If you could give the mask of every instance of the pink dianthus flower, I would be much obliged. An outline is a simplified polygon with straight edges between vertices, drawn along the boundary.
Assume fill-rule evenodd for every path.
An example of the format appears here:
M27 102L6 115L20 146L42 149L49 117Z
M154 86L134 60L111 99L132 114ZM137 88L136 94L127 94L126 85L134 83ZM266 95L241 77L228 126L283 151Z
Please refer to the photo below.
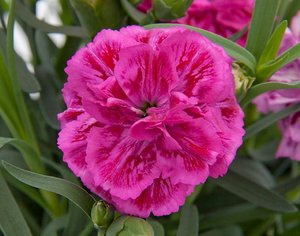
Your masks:
M186 16L174 21L181 24L185 24L204 29L210 31L226 38L228 38L238 32L242 30L250 23L254 6L255 0L194 0L186 13ZM152 8L152 0L144 0L138 7L140 10L145 12ZM238 40L238 42L241 46L245 46L247 38L247 33L243 37Z
M59 115L62 130L59 135L58 144L64 155L63 159L88 188L113 205L121 212L147 218L150 213L159 216L176 212L196 185L203 183L210 176L216 178L225 174L236 153L237 148L241 145L243 133L243 113L235 98L233 76L231 72L231 60L222 49L197 33L181 28L157 29L147 30L137 26L123 28L119 31L103 30L85 47L81 49L69 60L66 70L68 81L63 88L63 95L68 109Z
M283 135L281 142L276 154L276 157L288 157L294 160L300 161L300 112L298 112L280 121L279 124L280 129ZM264 113L273 112L277 112L288 106L298 103L300 103L300 89L290 89L288 90L275 90L264 94L256 98L254 102L259 110ZM297 59L284 67L273 75L268 81L283 82L300 82L300 59ZM300 11L292 20L290 29L287 29L280 49L280 54L300 42Z

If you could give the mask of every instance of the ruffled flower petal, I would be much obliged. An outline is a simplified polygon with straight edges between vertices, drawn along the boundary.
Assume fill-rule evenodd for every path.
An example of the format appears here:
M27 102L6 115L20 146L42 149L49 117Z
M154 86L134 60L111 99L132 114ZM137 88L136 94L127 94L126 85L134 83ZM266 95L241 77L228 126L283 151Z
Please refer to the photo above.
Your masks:
M177 88L177 90L182 91L188 96L196 96L200 101L211 102L216 102L225 98L230 94L234 88L230 64L223 61L219 62L218 58L223 58L223 60L230 60L223 50L219 47L210 43L206 38L200 36L195 32L177 32L163 42L162 46L165 51L173 54L172 56L175 60L176 69L181 82ZM199 41L199 37L201 37L202 41Z
M86 159L88 164L88 168L94 177L95 185L100 186L111 194L122 199L137 198L144 189L153 183L153 179L157 178L160 174L160 171L157 165L156 158L156 146L150 143L136 141L128 136L128 130L125 129L119 126L107 126L102 128L94 128L89 135L88 140L87 155Z
M60 115L60 120L65 123L62 130L59 135L58 142L59 147L64 153L63 160L67 163L69 167L74 173L76 175L80 177L84 176L87 170L86 155L87 142L88 144L87 136L93 126L94 128L97 124L97 121L89 116L87 113L77 114L71 109L69 109ZM68 118L72 115L72 119Z
M166 102L169 96L169 92L174 86L177 81L177 74L170 58L166 52L156 52L147 44L128 48L120 52L120 60L119 60L115 71L117 80L120 85L129 98L135 105L141 109L149 104L149 106L158 106Z
M176 184L172 184L171 179L166 179L158 178L154 180L153 184L143 191L138 198L134 199L123 200L113 197L113 200L120 211L124 213L133 214L142 217L147 218L152 213L157 216L160 216L172 213L178 211L180 206L184 204L186 196L187 196L193 191L194 187L190 185L181 184L181 183Z

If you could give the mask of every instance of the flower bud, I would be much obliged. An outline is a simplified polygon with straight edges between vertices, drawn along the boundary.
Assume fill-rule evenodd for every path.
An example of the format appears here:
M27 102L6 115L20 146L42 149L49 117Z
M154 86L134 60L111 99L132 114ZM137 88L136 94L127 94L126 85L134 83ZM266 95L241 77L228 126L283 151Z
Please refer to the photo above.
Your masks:
M235 93L238 100L239 101L246 95L247 91L251 86L253 82L255 79L252 75L251 71L244 65L236 62L232 64L232 69L234 77L235 83Z
M127 216L121 216L115 221L111 224L106 233L107 236L114 236L118 235L119 236L141 236L139 235L148 236L154 236L154 232L152 227L148 222L143 219L135 217Z
M113 220L114 218L114 212L112 208L106 203L103 201L99 201L95 203L91 211L91 217L95 227L100 228L107 228Z
M185 15L185 13L188 8L191 4L193 0L154 0L153 3L154 12L156 16L158 19L167 20L171 20L179 18Z

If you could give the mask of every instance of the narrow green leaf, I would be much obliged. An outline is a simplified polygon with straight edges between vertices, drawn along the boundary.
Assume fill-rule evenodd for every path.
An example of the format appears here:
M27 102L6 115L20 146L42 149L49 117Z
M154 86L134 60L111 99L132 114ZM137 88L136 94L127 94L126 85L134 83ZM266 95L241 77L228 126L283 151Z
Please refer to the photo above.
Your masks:
M274 60L259 66L257 69L257 76L263 79L269 77L277 71L279 70L288 64L297 59L300 58L300 43L299 43L287 50Z
M67 216L65 215L55 219L48 224L42 232L41 236L52 236L57 235L57 231L62 229L66 226L67 220Z
M263 64L268 62L274 59L278 53L287 25L288 24L287 21L283 21L277 26L274 32L268 41L266 46L264 50L263 51L258 64Z
M244 28L234 34L229 37L230 40L234 42L236 42L245 35L245 34L248 30L249 29L249 25L247 24Z
M283 67L296 59L300 58L300 43L297 44L286 51L277 58L279 60L283 61L277 69L278 70L282 68Z
M22 192L26 195L36 203L43 208L50 214L51 214L51 210L45 201L42 197L42 195L35 189L21 182L7 173L8 172L4 172L3 174L7 182L12 186L16 188Z
M282 212L292 212L297 211L297 208L292 204L288 202L281 196L275 192L271 190L269 190L230 170L229 170L227 174L223 177L213 181L215 184L254 204L261 207L275 211Z
M16 64L19 74L20 85L22 90L27 93L33 93L40 92L41 88L39 83L37 79L35 78L33 74L29 72L24 61L20 58L22 57L17 56L16 59Z
M39 106L43 116L47 123L49 125L54 129L59 130L60 126L59 122L57 118L57 114L63 111L62 105L58 94L55 89L50 71L44 66L39 66L36 70L36 75L39 80L41 84L42 88L41 96L39 100Z
M65 229L63 233L63 236L71 236L78 235L78 232L81 232L85 227L87 223L91 222L87 216L77 207L73 204L74 203L69 202L69 208L67 220L65 224Z
M257 68L256 75L258 82L265 81L270 77L277 71L284 66L289 59L290 57L289 53L285 54L284 55L284 56L277 57L277 58L264 64L258 66Z
M0 161L4 160L5 161L17 166L21 168L26 169L27 167L25 162L22 157L21 153L16 150L13 148L0 148Z
M300 187L300 176L298 176L281 183L274 188L272 189L275 191L281 194L284 194L292 190L296 190L295 189Z
M28 226L13 196L2 175L0 170L0 209L1 209L0 216L0 227L4 234L4 235L11 236L30 236L32 235Z
M40 87L39 83L32 73L30 73L26 66L25 62L23 60L20 56L16 54L16 62L17 70L19 71L19 75L20 85L22 90L27 93L39 92L41 88ZM0 28L0 46L4 49L7 42L6 41L5 33Z
M80 208L86 213L89 218L90 216L90 212L92 207L96 200L82 188L70 182L63 179L58 178L39 174L28 171L22 169L12 165L6 162L2 161L3 167L13 176L22 182L34 187L56 193L61 195L67 198L75 204Z
M260 185L269 189L275 186L275 182L274 178L267 168L262 164L260 162L254 161L250 159L235 158L234 162L231 164L230 169L234 172L248 179L250 179L254 182Z
M35 150L38 154L38 147L37 142L29 114L23 95L21 92L21 88L19 84L18 75L16 64L14 47L13 43L14 39L14 28L15 16L14 18L15 12L16 0L10 0L10 7L7 28L7 53L8 69L10 73L11 85L12 91L13 89L14 99L16 104L18 115L19 120L22 127L21 131L22 133L15 137L20 137L31 145ZM37 158L37 165L41 165L39 171L43 171L43 167Z
M255 70L256 64L256 60L252 54L244 48L241 47L232 41L215 34L208 31L187 25L177 24L167 24L163 23L161 24L154 24L143 26L147 29L158 28L165 28L177 26L181 26L197 32L206 37L215 43L223 47L227 52L227 53L238 61L243 63L250 68L253 73Z
M24 112L24 103L22 95L20 92L20 87L18 79L16 66L15 59L15 53L13 44L14 36L15 8L15 0L11 0L9 6L9 13L7 22L6 45L6 51L0 54L0 71L1 83L4 82L0 86L1 90L0 103L0 110L2 117L6 123L12 133L16 137L22 137L27 136L27 131L31 132L27 129L26 116L26 112Z
M267 218L275 214L273 212L265 209L259 208L251 204L240 204L228 207L219 208L218 210L200 216L200 222L201 222L199 226L200 230L203 230L216 227L232 225L233 224L245 222L255 220L259 220Z
M36 153L34 149L29 145L25 142L19 139L11 138L0 137L0 148L1 148L6 145L9 144L13 146L19 150L22 154L24 158L26 163L30 169L36 172L43 172L44 170L42 167L41 161L39 157Z
M153 17L149 14L142 13L141 11L137 10L137 8L130 3L129 4L128 0L121 0L121 3L124 9L129 16L135 21L140 24L148 24L154 21Z
M246 128L246 134L244 137L244 141L263 130L271 125L276 122L298 111L300 111L300 104L294 104L276 113L272 113L255 122L255 123Z
M71 182L72 182L77 185L80 185L80 183L78 179L70 170L71 169L66 168L65 164L60 163L60 164L57 163L50 159L46 158L43 157L42 160L46 165L52 168L58 172L63 178Z
M278 82L264 82L266 83L262 83L255 85L248 90L247 94L241 102L242 103L240 103L242 107L246 107L254 98L260 95L269 91L277 90L282 89L293 89L300 88L300 82L292 82L288 83Z
M255 160L261 162L266 162L273 161L276 152L279 144L279 140L272 140L270 141L265 143L261 146L259 148L247 147L247 150L250 156Z
M0 38L1 42L0 53L0 95L1 93L0 100L0 114L7 127L8 127L11 133L15 137L19 137L23 134L24 130L23 131L22 123L19 116L18 111L17 103L14 95L15 93L13 89L14 88L10 74L8 70L8 66L6 62L7 57L6 48L6 44L5 46L6 40L5 35L0 29Z
M36 30L35 33L34 38L35 36L36 49L40 60L42 65L52 68L53 64L53 59L58 51L58 49L57 47L46 33L42 31L38 30Z
M211 230L207 232L202 233L201 236L244 236L242 229L238 226L228 226L226 227L220 228Z
M286 17L287 14L290 6L293 1L294 0L281 0L279 7L278 13L277 14L279 22L283 20L284 19L289 21L288 17ZM296 12L295 10L295 14L292 16L296 15L297 10ZM295 3L293 7L294 9L295 7ZM297 1L299 0L295 0ZM300 4L299 5L300 7Z
M289 21L290 22L291 20L297 13L300 9L300 1L298 0L282 0L282 2L287 2L288 6L286 10L285 14L283 18Z
M255 6L250 27L250 30L248 36L246 48L255 56L258 61L264 49L272 32L275 19L279 6L280 0L255 0Z
M70 0L70 2L78 17L81 24L86 30L91 37L92 37L96 34L100 27L95 11L91 3L88 2L90 1L78 0Z
M17 0L16 3L15 11L17 16L21 19L27 24L34 28L36 28L42 31L50 33L59 33L75 37L88 37L88 36L81 27L73 26L57 26L51 25L47 23L36 18L36 16L30 12L30 10L25 7L19 0Z
M198 235L199 227L199 219L198 210L196 206L194 205L184 205L181 210L181 215L178 230L176 235L179 236L185 236L187 235L192 236L196 236Z
M36 212L34 211L32 211L31 205L27 204L22 195L15 191L14 190L13 194L18 205L30 229L32 234L35 235L40 235L41 233L41 227L37 221L36 216Z

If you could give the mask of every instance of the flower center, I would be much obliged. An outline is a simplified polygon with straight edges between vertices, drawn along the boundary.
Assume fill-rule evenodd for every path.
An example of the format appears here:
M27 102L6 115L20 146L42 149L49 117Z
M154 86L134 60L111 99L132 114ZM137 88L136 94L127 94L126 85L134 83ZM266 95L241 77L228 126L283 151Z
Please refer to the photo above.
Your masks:
M157 106L156 102L145 102L142 108L141 109L142 113L143 111L143 116L141 117L147 117L148 115L148 109L152 107L157 107Z

